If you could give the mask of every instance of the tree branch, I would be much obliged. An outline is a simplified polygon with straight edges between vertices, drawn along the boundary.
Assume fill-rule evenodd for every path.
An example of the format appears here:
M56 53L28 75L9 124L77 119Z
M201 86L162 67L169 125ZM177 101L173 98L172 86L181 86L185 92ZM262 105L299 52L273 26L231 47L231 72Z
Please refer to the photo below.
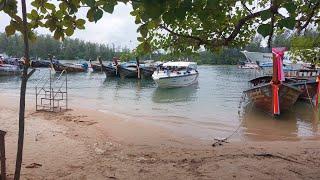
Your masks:
M320 1L316 3L312 8L310 13L306 16L301 17L296 26L297 30L297 34L300 34L301 32L302 31L309 25L311 21L313 16L314 16L315 12L319 7L320 9ZM305 20L306 21L304 25L301 26L302 23L300 22L303 21L304 18Z
M188 39L192 39L198 41L198 43L203 44L209 44L210 42L201 38L196 36L192 36L187 34L181 34L174 31L170 29L166 26L162 24L159 26L162 30L163 29L174 35L181 37L187 38Z

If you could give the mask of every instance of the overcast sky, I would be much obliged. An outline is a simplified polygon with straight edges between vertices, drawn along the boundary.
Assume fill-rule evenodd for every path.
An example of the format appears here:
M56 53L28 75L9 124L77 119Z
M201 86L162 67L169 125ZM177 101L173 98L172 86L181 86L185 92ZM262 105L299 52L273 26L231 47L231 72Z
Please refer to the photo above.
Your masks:
M104 17L96 23L91 23L87 21L86 25L86 29L82 30L77 30L71 38L78 38L82 40L99 43L111 44L114 43L116 47L117 45L124 46L130 47L132 50L138 44L136 39L138 34L136 32L137 26L134 22L134 18L129 14L132 9L131 5L126 5L121 3L116 6L113 14L104 13ZM4 32L5 26L9 24L10 18L6 15L0 12L0 32ZM86 18L86 10L84 9L79 12L80 17ZM38 29L37 32L42 34L46 34L51 33L44 29ZM26 7L30 10L30 6ZM19 5L19 9L21 8Z

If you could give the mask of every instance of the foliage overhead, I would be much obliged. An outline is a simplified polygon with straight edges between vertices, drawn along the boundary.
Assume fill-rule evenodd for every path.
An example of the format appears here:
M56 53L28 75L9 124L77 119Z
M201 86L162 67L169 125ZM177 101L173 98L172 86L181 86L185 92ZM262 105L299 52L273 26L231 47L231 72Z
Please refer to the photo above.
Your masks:
M28 26L29 30L28 37L33 40L34 36L33 30L39 27L43 27L49 29L54 35L55 39L63 39L67 36L71 36L76 29L84 29L86 21L95 22L99 21L102 17L104 13L113 13L114 7L119 3L131 3L134 10L130 13L135 17L135 22L140 25L137 31L142 35L137 39L140 43L137 49L137 54L152 50L161 49L177 52L193 52L203 48L213 50L226 46L233 47L246 45L257 32L265 37L269 36L269 42L271 42L272 35L276 32L280 32L285 29L289 29L294 30L298 34L310 25L315 26L319 26L320 20L320 0L262 0L258 1L252 0L148 0L63 0L53 3L48 0L31 0L32 9L28 12ZM16 0L0 0L0 10L11 16L11 22L6 28L7 35L12 35L17 31L22 32L22 20L17 14L17 4ZM82 8L86 10L86 20L79 18L79 9Z

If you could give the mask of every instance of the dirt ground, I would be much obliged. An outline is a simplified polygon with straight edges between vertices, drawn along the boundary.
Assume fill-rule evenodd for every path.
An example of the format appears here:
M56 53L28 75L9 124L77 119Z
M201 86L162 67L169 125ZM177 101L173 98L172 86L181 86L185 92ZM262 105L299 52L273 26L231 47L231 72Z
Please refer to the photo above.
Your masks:
M147 123L126 121L114 115L85 109L78 108L59 114L55 113L35 112L32 103L28 102L25 137L25 141L22 171L22 179L291 179L320 179L320 139L295 141L261 141L257 142L247 141L239 141L226 143L220 146L211 147L211 141L203 141L189 137L184 137L157 126ZM13 178L16 152L18 125L18 102L17 97L9 97L0 95L0 129L7 131L6 140L7 172L9 180Z

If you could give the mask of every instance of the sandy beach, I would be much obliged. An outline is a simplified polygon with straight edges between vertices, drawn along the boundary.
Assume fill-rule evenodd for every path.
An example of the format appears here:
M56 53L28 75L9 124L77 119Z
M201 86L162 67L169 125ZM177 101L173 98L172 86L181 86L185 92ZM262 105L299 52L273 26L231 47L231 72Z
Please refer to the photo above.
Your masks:
M206 141L181 135L150 123L144 123L140 121L128 121L112 113L99 112L91 109L72 106L72 110L62 113L36 112L32 101L28 100L27 104L26 119L25 141L22 172L22 179L320 179L320 142L318 137L309 140L291 141L232 141L221 146L211 147L212 141ZM0 129L6 131L6 148L8 179L12 179L14 171L18 126L18 96L0 95Z

